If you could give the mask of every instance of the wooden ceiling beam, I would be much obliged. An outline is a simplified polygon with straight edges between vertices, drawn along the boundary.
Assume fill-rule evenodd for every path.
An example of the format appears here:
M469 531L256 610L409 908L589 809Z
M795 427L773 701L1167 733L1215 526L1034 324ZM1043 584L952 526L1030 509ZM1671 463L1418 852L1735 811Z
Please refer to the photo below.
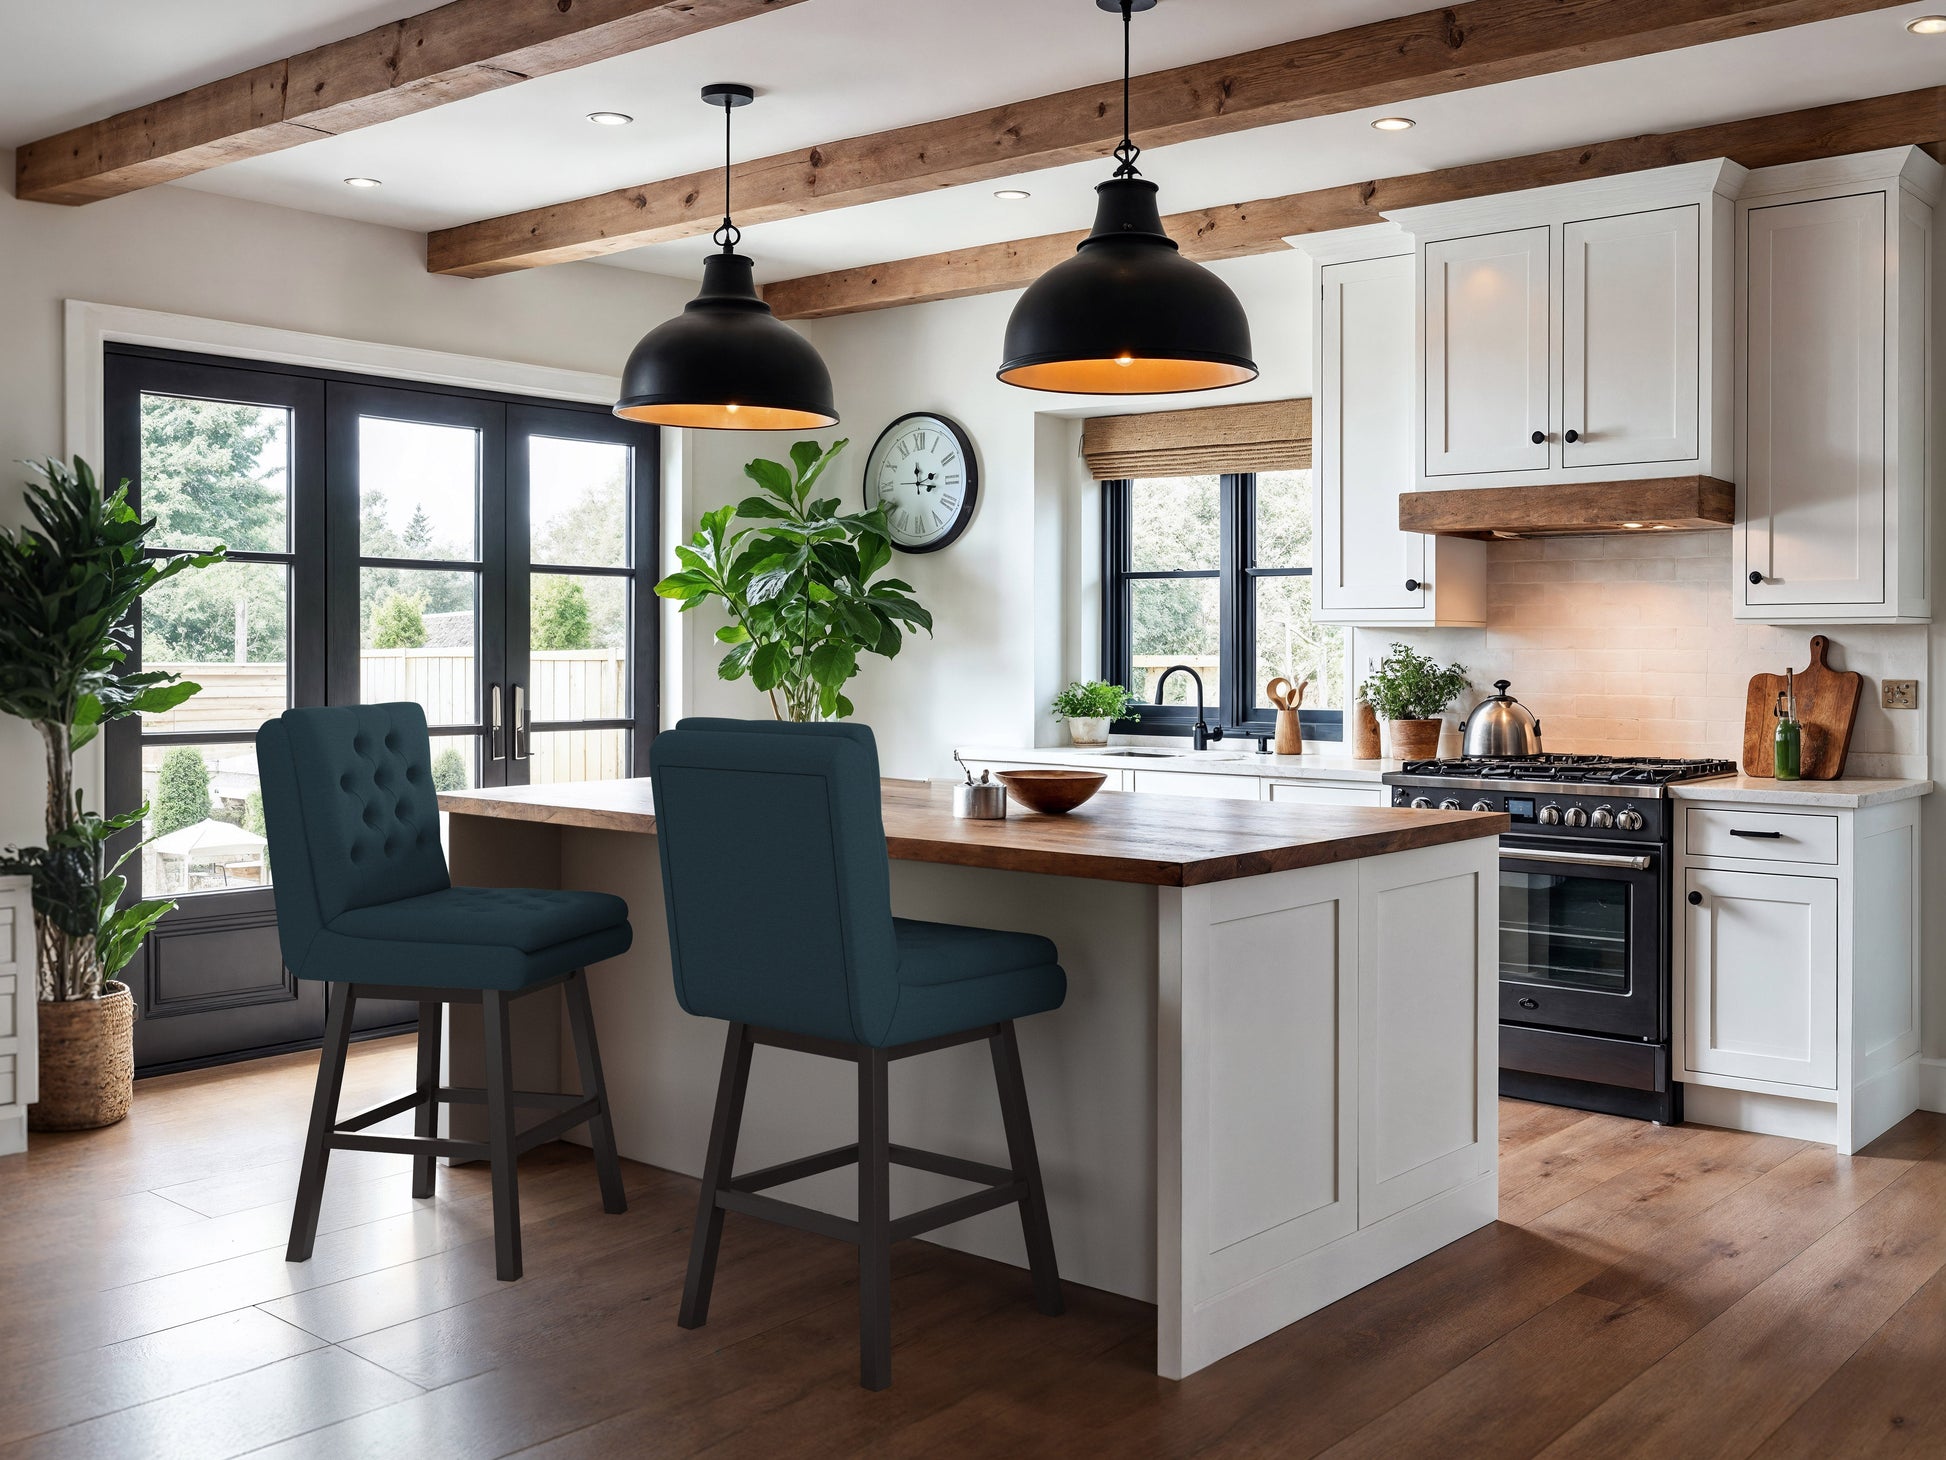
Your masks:
M1139 143L1154 147L1539 75L1889 7L1894 0L1473 0L1463 3L1140 76L1132 87ZM745 226L931 191L1106 156L1120 137L1121 88L1117 81L745 162L733 168L737 219ZM432 272L478 277L591 258L709 232L720 219L718 173L706 171L436 231L428 239L428 267Z
M541 76L640 50L800 2L795 0L455 0L442 6L20 147L16 157L16 197L75 206L175 180L213 167L358 129Z
M1753 168L1903 145L1920 145L1946 153L1946 86L1661 134L1651 134L1173 215L1163 221L1187 257L1205 261L1282 251L1288 236L1377 223L1386 211L1724 157ZM1024 287L1072 252L1083 232L1024 239L773 282L761 291L779 318L814 319Z

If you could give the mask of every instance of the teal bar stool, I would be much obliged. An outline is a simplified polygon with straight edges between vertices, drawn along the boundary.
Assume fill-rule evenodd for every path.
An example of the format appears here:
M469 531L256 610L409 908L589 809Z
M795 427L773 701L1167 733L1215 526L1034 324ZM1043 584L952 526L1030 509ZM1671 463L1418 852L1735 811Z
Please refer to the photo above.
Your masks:
M729 1027L679 1323L693 1329L706 1321L725 1211L735 1211L851 1242L859 1249L861 1384L876 1391L890 1384L890 1251L892 1243L1006 1204L1018 1204L1038 1308L1051 1316L1064 1308L1013 1021L1060 1007L1067 987L1054 944L1045 937L893 918L875 741L865 726L688 719L656 739L650 751L654 801L676 992L687 1013L729 1021ZM852 1144L738 1176L733 1169L753 1049L759 1043L854 1062L858 1077L858 1141ZM892 1144L889 1135L889 1061L980 1040L989 1044L1010 1156L1005 1168ZM764 1194L771 1187L856 1163L859 1217L849 1221ZM975 1183L979 1190L902 1217L890 1215L889 1168L894 1163Z
M413 1155L413 1196L431 1197L438 1156L491 1162L497 1277L512 1281L522 1273L516 1170L517 1155L587 1123L605 1211L627 1210L584 974L587 966L627 951L632 935L623 900L596 892L453 887L441 844L427 723L416 703L290 710L260 726L257 749L282 956L293 977L331 982L327 1021L286 1260L304 1262L312 1255L329 1155L334 1149L403 1152ZM360 998L407 1000L419 1004L417 1083L410 1093L341 1121L337 1114L354 1008ZM510 1005L520 995L562 983L583 1093L522 1092L513 1089ZM442 1004L479 1003L484 1026L485 1089L453 1088L439 1084ZM437 1113L442 1103L485 1104L488 1134L484 1142L437 1137ZM367 1127L414 1110L414 1136L366 1134ZM516 1130L516 1109L525 1105L554 1112L527 1131Z

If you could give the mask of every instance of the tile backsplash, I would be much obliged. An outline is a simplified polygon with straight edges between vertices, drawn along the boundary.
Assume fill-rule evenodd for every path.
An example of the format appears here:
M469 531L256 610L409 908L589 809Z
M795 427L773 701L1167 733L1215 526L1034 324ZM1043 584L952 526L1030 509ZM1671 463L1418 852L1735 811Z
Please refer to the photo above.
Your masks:
M1547 750L1591 753L1740 757L1746 685L1755 673L1805 667L1812 633L1829 636L1833 668L1858 670L1867 680L1846 770L1847 776L1924 776L1931 688L1922 684L1919 710L1881 709L1879 680L1926 677L1928 641L1925 625L1776 626L1737 622L1732 617L1731 533L1698 532L1508 540L1488 546L1488 624L1484 629L1354 630L1354 666L1359 675L1395 640L1468 668L1475 691L1449 713L1443 753L1458 754L1455 731L1470 706L1500 678L1540 718Z

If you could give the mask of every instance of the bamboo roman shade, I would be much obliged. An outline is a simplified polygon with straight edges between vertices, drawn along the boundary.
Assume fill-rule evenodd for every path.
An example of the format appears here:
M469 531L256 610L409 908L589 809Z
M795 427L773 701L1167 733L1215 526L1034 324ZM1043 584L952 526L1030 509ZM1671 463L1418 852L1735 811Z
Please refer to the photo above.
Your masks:
M1083 426L1083 456L1095 480L1141 477L1166 477L1214 473L1303 469L1311 467L1311 399L1298 399L1091 418Z

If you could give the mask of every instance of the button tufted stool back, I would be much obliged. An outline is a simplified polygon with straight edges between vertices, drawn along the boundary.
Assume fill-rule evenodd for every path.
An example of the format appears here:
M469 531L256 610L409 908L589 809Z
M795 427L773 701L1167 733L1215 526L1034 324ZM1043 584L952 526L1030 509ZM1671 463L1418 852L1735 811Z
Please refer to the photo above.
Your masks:
M451 885L441 843L427 725L422 708L413 702L363 706L292 709L260 728L258 748L270 852L275 873L281 926L288 908L292 926L284 928L286 960L296 970L302 961L291 957L291 935L354 910L443 890Z

